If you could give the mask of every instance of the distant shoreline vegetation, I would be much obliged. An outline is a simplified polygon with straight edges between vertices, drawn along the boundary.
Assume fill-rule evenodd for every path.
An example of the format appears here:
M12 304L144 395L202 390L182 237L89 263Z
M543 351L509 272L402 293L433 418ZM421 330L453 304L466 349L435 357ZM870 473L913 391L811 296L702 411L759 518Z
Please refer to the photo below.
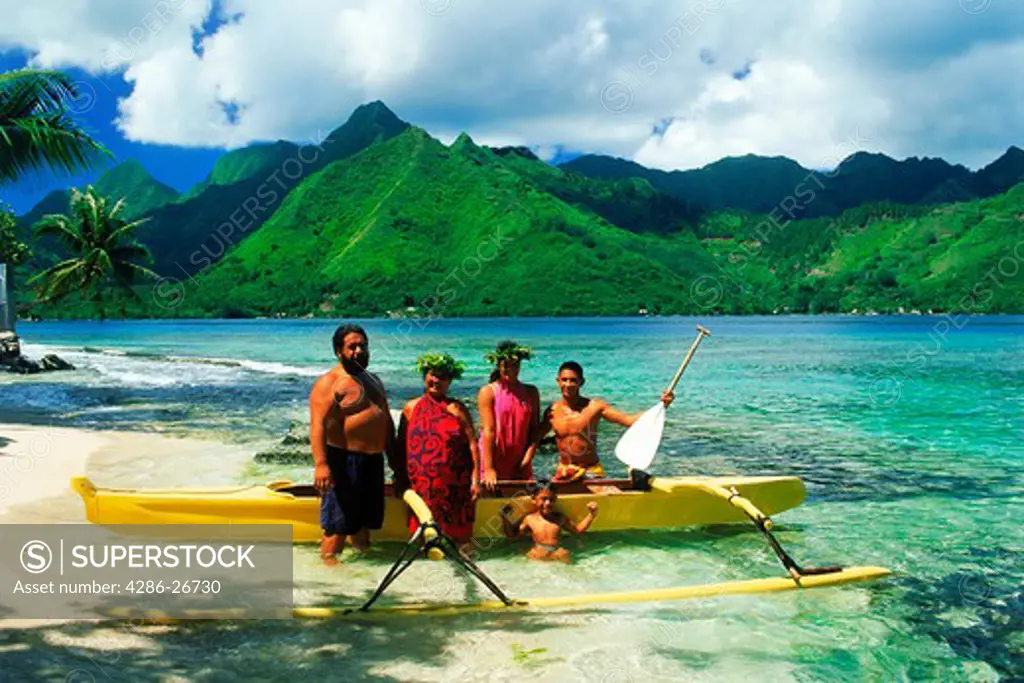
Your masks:
M208 178L183 195L159 183L138 162L123 162L94 184L99 196L123 200L127 218L143 219L133 236L153 255L154 280L110 292L106 309L128 318L430 318L810 314L893 315L1023 313L1024 302L1024 151L1014 147L989 166L974 172L938 159L895 160L880 154L854 153L829 173L817 173L781 157L736 156L694 171L662 172L610 157L584 156L556 168L524 148L479 146L464 134L449 146L397 118L382 102L359 107L342 127L304 146L283 142L253 145L222 155ZM54 193L19 221L19 239L30 247L33 255L15 271L18 296L31 300L26 280L67 257L59 245L31 231L44 215L67 211L68 193ZM89 319L99 311L73 294L57 304L35 304L28 313L35 317ZM276 181L273 203L261 202L261 189Z
M962 310L943 311L939 310L920 311L916 310L887 312L868 310L862 311L809 313L793 311L742 313L713 312L703 313L622 313L575 315L548 315L542 314L520 315L460 315L438 316L393 315L371 316L353 314L327 315L315 315L311 314L293 315L286 314L245 316L194 316L184 317L162 316L128 316L120 319L107 316L102 320L149 321L162 321L221 320L282 321L315 320L329 321L342 319L388 321L417 321L419 329L426 329L432 321L486 319L521 319L626 318L646 319L740 317L802 317L829 318L914 317L955 319L972 318L977 316L994 317L1014 317L1024 315L1024 312L985 312ZM17 318L19 323L100 321L99 317L66 315L60 314L52 316L31 315Z

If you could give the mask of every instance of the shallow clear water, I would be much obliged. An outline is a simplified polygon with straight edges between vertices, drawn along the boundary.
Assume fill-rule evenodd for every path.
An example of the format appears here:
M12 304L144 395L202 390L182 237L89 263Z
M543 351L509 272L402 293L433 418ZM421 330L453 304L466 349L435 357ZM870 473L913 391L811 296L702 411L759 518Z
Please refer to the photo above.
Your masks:
M545 680L995 680L1024 675L1024 562L1024 445L1024 317L904 317L679 318L535 320L368 321L374 370L385 380L394 407L419 393L413 359L424 350L448 350L470 365L453 393L470 401L488 374L482 356L498 340L510 337L535 347L537 359L526 364L522 378L539 386L545 401L556 398L555 370L567 358L584 364L587 390L633 412L654 405L702 323L711 330L678 388L655 473L796 474L808 482L808 503L779 517L780 539L798 559L810 564L880 564L898 572L890 581L818 591L535 615L470 616L368 626L334 623L308 627L241 627L283 661L309 664L310 651L334 641L352 644L344 662L358 662L361 675L425 681L460 676L504 681L530 675ZM54 349L82 372L0 380L0 410L27 404L58 411L82 425L206 434L258 448L280 437L291 420L304 420L306 394L315 376L330 366L333 324L321 321L164 321L24 324L20 329L30 356ZM482 565L510 594L528 596L667 586L777 575L780 568L757 534L711 529L584 538L576 546L578 563L569 568L531 565L521 558L522 548L503 544L483 553ZM319 568L313 548L296 550L301 598L319 591L354 598L366 594L389 564L393 547L346 559L340 571ZM446 567L432 563L413 568L396 588L395 599L484 597ZM307 467L259 465L251 468L250 478L309 478ZM610 455L621 429L604 426L599 444L612 473L625 471Z

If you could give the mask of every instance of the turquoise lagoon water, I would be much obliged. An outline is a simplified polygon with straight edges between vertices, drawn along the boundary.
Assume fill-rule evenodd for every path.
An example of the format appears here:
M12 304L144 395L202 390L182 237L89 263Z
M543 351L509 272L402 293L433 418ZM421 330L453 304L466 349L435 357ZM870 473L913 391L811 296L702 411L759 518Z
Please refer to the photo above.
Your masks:
M388 680L512 679L627 681L694 680L1008 680L1024 676L1024 531L1024 317L840 317L547 319L363 321L371 337L372 367L385 381L394 407L419 393L413 360L423 350L447 350L468 363L469 370L453 391L470 402L489 371L481 357L498 340L511 337L534 347L537 358L524 366L523 379L538 385L545 401L557 397L554 375L560 362L573 358L585 365L588 394L607 398L626 410L640 411L655 403L702 324L711 330L678 388L654 471L660 474L793 474L808 485L808 502L778 517L780 540L804 563L886 565L897 573L888 581L817 591L526 615L481 615L374 624L244 624L227 632L209 623L171 630L159 638L166 666L198 680L232 680L256 661L269 679L305 672L349 671L352 677ZM281 437L291 421L304 421L309 384L330 365L333 322L310 321L200 321L36 323L20 327L29 355L55 351L75 363L81 372L0 380L0 410L27 405L56 412L73 424L114 429L152 429L261 447ZM481 566L513 595L532 596L667 586L779 575L779 565L757 534L719 528L583 538L574 545L578 560L571 568L528 565L519 546L503 543L482 551ZM342 603L366 594L389 564L393 547L346 559L334 572L318 567L314 549L296 550L297 582ZM415 566L396 587L394 599L477 599L485 596L443 565ZM254 481L284 477L309 479L307 467L254 465L245 476ZM625 471L610 455L621 429L604 427L599 444L612 473ZM126 669L142 676L153 671L141 659Z

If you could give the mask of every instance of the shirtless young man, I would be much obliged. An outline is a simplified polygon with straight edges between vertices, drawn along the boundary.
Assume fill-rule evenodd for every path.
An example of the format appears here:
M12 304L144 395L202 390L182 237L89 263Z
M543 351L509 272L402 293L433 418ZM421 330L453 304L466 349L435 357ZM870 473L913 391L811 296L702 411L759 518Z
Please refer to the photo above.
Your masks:
M384 514L384 451L395 474L396 490L404 483L405 467L395 455L394 428L384 388L379 378L366 370L370 359L368 336L359 325L341 325L333 336L333 348L340 364L316 380L309 397L311 418L310 437L314 466L314 484L322 496L321 523L324 533L321 545L321 558L328 564L336 564L336 557L343 549L346 535L358 550L369 546L369 530L381 528Z
M560 513L554 512L553 507L557 496L549 485L540 488L534 495L536 511L528 514L517 523L510 519L512 508L507 504L502 507L503 528L507 537L511 538L528 531L535 544L526 557L532 560L560 561L568 563L571 559L571 553L560 545L560 536L562 531L578 534L584 533L594 521L598 510L598 504L594 502L587 503L588 513L579 523L575 523Z
M553 480L560 482L573 481L589 476L600 478L606 476L597 453L597 431L601 419L627 427L631 426L643 413L631 415L618 410L603 400L584 397L580 392L585 382L582 366L573 361L567 361L560 366L556 381L562 393L562 399L550 405L545 412L534 440L536 444L553 429L559 453L559 463ZM663 392L661 399L667 408L672 402L675 395L671 392Z

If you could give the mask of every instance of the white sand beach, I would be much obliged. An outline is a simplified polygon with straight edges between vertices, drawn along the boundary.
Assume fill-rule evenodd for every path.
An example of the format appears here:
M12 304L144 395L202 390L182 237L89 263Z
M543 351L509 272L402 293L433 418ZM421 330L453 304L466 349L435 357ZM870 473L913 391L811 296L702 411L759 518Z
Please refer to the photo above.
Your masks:
M68 484L69 478L85 473L89 456L110 443L110 439L96 432L43 425L0 424L0 520L12 524L19 515L14 509L63 496L69 492ZM22 516L21 522L41 522L45 520ZM45 521L76 521L70 519Z
M29 423L0 422L0 523L80 523L86 521L76 493L69 488L69 479L85 474L102 486L135 487L190 485L201 486L241 482L245 467L251 458L251 449L201 439L168 437L159 433L91 430L59 426L61 422L33 417Z

